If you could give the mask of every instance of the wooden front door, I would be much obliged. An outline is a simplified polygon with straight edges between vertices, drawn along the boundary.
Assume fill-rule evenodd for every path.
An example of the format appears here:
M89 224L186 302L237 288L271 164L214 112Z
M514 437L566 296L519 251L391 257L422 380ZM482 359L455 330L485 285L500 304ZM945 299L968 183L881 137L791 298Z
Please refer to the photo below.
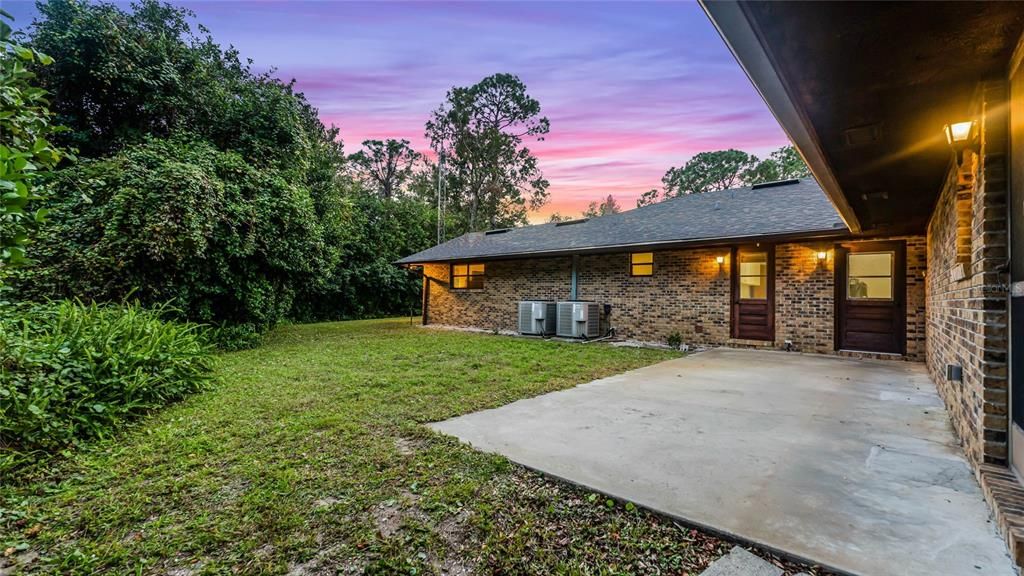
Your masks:
M835 264L837 349L898 354L905 354L905 275L905 242L856 242L837 246Z
M732 295L732 308L731 328L732 338L770 341L774 339L774 246L752 246L733 248L731 260Z

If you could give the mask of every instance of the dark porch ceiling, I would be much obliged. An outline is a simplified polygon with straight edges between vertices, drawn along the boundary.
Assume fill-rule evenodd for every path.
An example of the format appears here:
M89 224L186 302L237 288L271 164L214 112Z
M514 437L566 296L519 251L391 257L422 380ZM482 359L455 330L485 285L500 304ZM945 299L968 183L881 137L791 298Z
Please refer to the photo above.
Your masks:
M852 229L870 232L923 232L952 158L942 132L943 124L968 119L971 99L979 80L1005 77L1008 62L1024 28L1024 2L898 2L704 2L705 9L804 156ZM769 66L777 78L766 79ZM782 88L773 92L771 82Z

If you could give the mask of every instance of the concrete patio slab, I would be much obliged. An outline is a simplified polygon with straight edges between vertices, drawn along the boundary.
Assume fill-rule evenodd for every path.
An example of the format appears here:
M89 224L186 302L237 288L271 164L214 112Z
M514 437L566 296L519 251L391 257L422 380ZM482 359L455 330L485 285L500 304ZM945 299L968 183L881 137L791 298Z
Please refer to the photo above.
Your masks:
M729 553L712 563L700 576L782 576L783 570L769 563L739 546L735 546Z
M876 576L1010 576L1016 573L973 475L958 446L939 396L921 365L748 350L717 349L432 425L485 451L500 453L516 462L675 517L849 573Z

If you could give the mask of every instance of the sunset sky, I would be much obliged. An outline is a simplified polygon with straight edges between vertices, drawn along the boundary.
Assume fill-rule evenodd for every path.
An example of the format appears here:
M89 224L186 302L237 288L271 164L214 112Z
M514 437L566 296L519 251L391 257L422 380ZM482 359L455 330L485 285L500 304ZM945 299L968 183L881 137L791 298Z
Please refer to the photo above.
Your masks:
M276 67L280 79L295 79L325 123L339 125L347 153L355 152L364 139L407 138L417 150L427 150L422 127L452 85L467 86L494 72L518 74L552 123L546 141L529 143L550 183L551 202L530 220L546 220L549 213L578 214L590 202L612 193L626 209L634 206L637 195L659 185L662 174L698 152L733 147L761 156L787 143L787 139L697 4L684 2L630 3L427 3L231 2L172 2L190 8L221 45L232 44L260 70ZM37 13L32 3L4 0L4 8L15 16L17 28L25 26Z

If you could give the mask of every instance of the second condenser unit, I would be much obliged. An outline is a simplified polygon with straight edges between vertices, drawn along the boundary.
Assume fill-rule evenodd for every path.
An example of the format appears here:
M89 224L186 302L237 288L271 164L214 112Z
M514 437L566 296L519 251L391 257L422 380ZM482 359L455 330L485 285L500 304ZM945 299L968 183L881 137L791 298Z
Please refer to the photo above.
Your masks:
M518 331L525 335L546 335L553 334L555 330L556 302L552 301L520 301L518 305Z
M556 334L561 337L574 338L596 338L600 336L600 317L599 306L596 302L582 301L562 301L557 303L557 325Z

